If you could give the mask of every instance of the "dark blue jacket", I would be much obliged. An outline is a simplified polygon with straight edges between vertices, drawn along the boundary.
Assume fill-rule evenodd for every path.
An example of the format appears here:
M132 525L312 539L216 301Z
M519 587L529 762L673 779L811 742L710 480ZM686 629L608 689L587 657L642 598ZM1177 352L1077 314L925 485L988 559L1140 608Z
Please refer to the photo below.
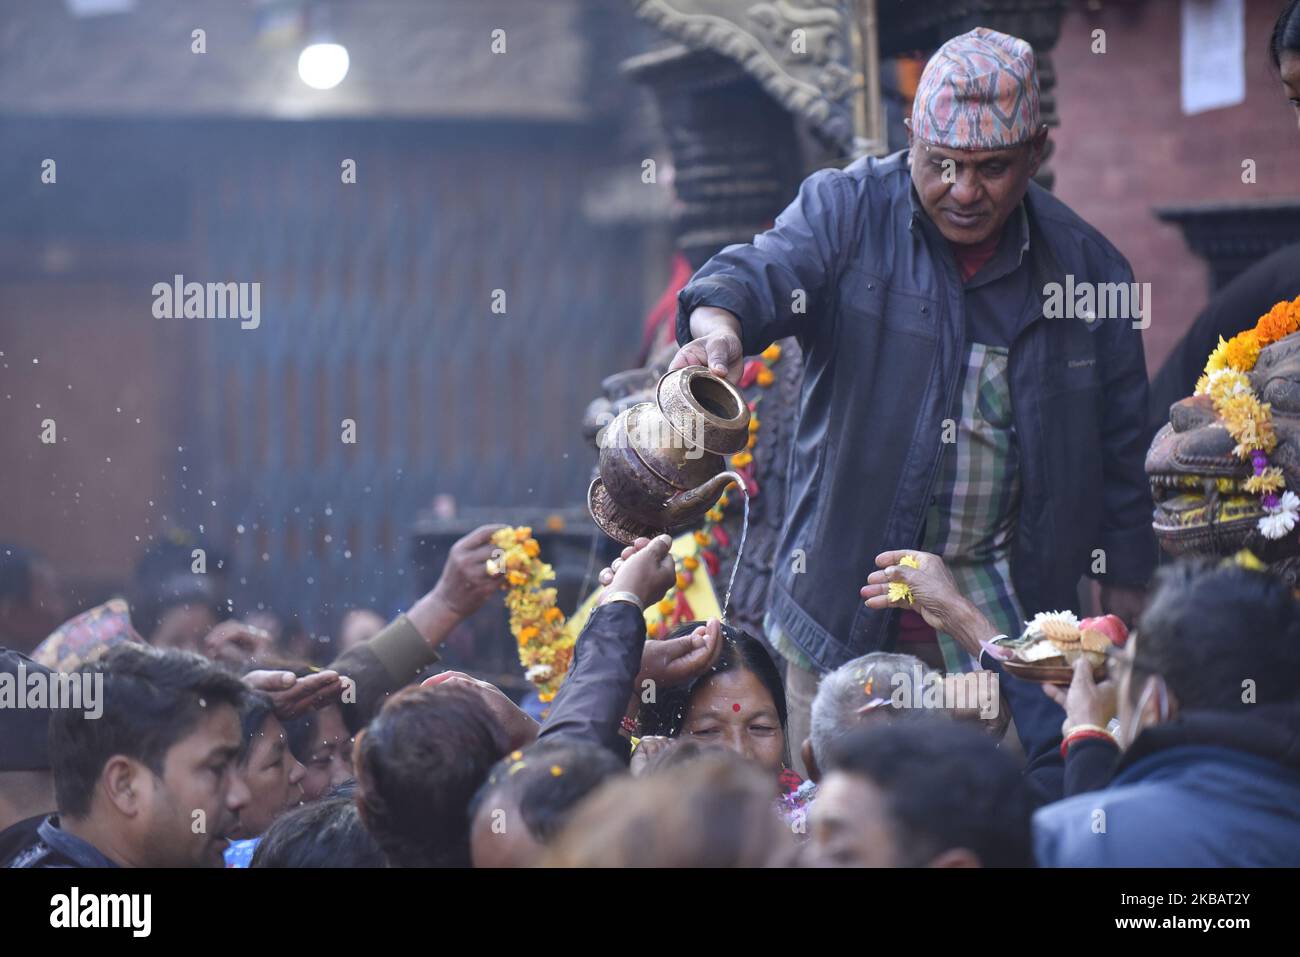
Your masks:
M690 341L689 314L700 305L719 306L740 317L745 354L755 354L780 337L798 336L807 365L791 459L786 524L776 558L769 609L788 637L824 670L890 644L895 613L869 610L856 595L883 549L917 547L938 471L944 420L950 417L966 340L963 282L946 243L926 237L933 230L912 189L905 153L813 174L771 229L747 245L728 246L706 264L679 295L678 342ZM1141 334L1127 318L1048 319L1039 314L1022 330L1010 349L1011 390L1023 489L1012 561L1013 582L1026 612L1074 607L1078 582L1104 552L1105 582L1144 585L1156 562L1149 488L1143 472L1147 385ZM1109 242L1048 192L1032 184L1025 200L1030 228L1029 265L1036 294L1049 282L1129 283L1131 268ZM806 310L797 313L799 289L806 295Z
M1158 867L1300 867L1300 704L1255 705L1240 713L1191 712L1170 723L1145 730L1124 755L1109 786L1041 808L1034 816L1035 854L1041 866Z

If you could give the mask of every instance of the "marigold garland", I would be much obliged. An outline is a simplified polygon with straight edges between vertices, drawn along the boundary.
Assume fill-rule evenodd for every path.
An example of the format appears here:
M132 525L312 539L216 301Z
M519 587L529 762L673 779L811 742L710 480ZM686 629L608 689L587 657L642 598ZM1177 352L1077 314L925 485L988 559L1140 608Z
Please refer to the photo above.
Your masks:
M501 551L486 563L490 574L501 575L510 627L519 647L519 657L527 678L537 687L541 701L550 703L569 669L575 638L565 630L565 614L556 606L556 589L544 585L555 578L553 567L540 559L540 548L529 527L502 528L492 536L492 542Z
M1254 367L1263 348L1300 330L1300 296L1293 300L1280 302L1258 320L1255 328L1244 331L1226 342L1221 338L1205 364L1205 372L1198 381L1194 394L1210 396L1215 411L1236 443L1232 454L1251 462L1254 474L1243 483L1247 492L1260 495L1265 514L1259 520L1257 528L1266 538L1277 539L1290 532L1300 518L1300 498L1285 489L1285 480L1281 469L1269 463L1267 456L1276 446L1277 438L1272 421L1270 404L1260 401L1247 375Z

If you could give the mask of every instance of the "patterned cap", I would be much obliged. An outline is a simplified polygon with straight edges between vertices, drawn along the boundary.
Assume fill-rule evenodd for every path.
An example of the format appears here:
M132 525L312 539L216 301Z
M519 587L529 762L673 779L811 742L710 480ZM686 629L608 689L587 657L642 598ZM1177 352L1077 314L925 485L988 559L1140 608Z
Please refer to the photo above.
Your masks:
M1034 54L1028 42L985 28L977 28L946 42L929 60L920 79L913 106L912 131L919 140L954 149L990 150L1007 148L1027 141L1039 130L1039 86Z
M116 644L130 641L144 642L132 626L128 603L119 597L91 609L67 621L41 643L32 653L32 659L50 669L67 672L73 671L81 665L95 660Z

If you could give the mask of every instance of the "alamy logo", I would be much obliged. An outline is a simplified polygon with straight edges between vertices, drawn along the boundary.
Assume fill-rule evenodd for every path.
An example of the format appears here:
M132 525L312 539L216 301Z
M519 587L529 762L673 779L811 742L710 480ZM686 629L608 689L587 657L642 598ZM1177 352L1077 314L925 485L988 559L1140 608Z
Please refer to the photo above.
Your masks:
M256 329L260 324L260 282L234 282L185 282L182 274L175 274L173 283L158 282L151 288L154 299L152 313L155 318L239 319L241 329Z
M890 702L895 709L921 708L954 711L977 711L981 719L992 720L999 716L1001 699L998 674L982 670L945 676L935 671L924 671L918 662L910 674L900 671L893 674Z
M1096 320L1113 319L1131 320L1134 329L1146 329L1151 323L1151 283L1107 283L1075 282L1073 274L1067 274L1065 284L1053 282L1045 284L1043 288L1044 303L1043 314L1045 318L1081 319L1090 324Z
M50 926L56 928L130 928L134 937L149 937L151 930L151 895L147 893L125 894L81 894L78 887L74 886L69 894L56 894L51 899Z
M14 672L0 672L0 710L75 709L82 710L86 719L97 719L103 715L103 674L83 672L68 673L39 671L28 672L21 660Z

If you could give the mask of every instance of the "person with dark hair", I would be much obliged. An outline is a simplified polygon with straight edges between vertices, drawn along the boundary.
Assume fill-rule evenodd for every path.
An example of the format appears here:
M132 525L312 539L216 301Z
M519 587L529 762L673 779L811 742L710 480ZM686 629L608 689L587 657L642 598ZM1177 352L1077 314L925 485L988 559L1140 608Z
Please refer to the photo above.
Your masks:
M275 671L261 674L284 672L292 673L298 681L311 683L327 681L334 694L324 696L299 714L283 718L283 729L289 754L304 770L300 783L303 801L311 802L322 797L332 788L352 779L353 736L344 719L343 708L338 699L338 674L332 671L324 672L301 660L273 660L267 664Z
M51 716L49 738L57 811L39 826L36 841L12 858L9 867L218 867L239 814L250 798L247 785L235 764L242 749L240 714L246 689L238 680L198 655L124 643L77 673L98 686L102 712L95 720L77 709L56 709Z
M338 704L329 703L286 722L284 726L289 752L305 770L300 784L304 800L309 802L324 796L330 789L353 778L353 753L354 739L343 718L343 712Z
M568 821L577 805L604 782L627 771L624 765L610 750L592 742L556 738L516 751L497 762L470 805L472 861L475 867L531 867Z
M1036 856L1044 866L1123 866L1174 867L1290 866L1300 865L1300 644L1300 608L1289 584L1275 577L1238 567L1185 562L1160 570L1154 596L1123 651L1112 657L1122 754L1108 787L1041 808L1034 818ZM1102 725L1111 717L1076 675L1067 700L1068 717L1085 708Z
M331 796L287 812L274 822L263 836L252 856L251 868L381 868L387 865L383 852L362 823L354 800L349 796Z
M34 842L39 825L55 807L54 793L48 745L48 729L51 712L49 707L32 707L25 701L23 707L13 707L2 689L7 683L17 695L25 693L31 675L50 676L50 670L17 651L0 648L0 867L4 865L14 854Z
M1273 66L1279 73L1285 91L1293 108L1300 118L1300 0L1291 0L1277 19L1270 39L1269 48Z
M260 837L279 816L302 801L304 794L302 785L305 769L289 748L285 729L274 712L271 700L263 693L252 691L247 694L241 717L243 749L238 761L239 772L243 775L250 794L248 802L240 809L232 843L224 855L227 867L246 867Z
M773 808L770 779L760 768L730 752L709 747L708 752L663 768L653 775L643 778L620 777L606 783L580 805L559 837L551 845L539 863L545 867L753 868L789 865L795 857L792 835Z
M205 576L187 573L156 580L150 579L136 584L130 599L131 621L135 629L150 645L160 648L171 648L203 654L204 640L220 621L220 613L215 585Z
M14 544L0 543L0 645L27 655L64 620L65 609L53 567L35 554Z
M997 749L991 738L972 727L936 718L864 728L832 741L818 794L810 813L808 863L817 865L883 867L1001 867L1032 866L1031 804L1015 761Z
M758 764L776 780L787 768L789 756L786 742L787 706L780 673L763 643L748 633L724 624L722 651L715 665L683 685L659 689L655 702L642 704L638 717L643 735L687 740L728 749ZM670 638L693 633L703 622L688 622L669 634Z
M407 688L393 696L358 738L354 749L359 808L362 820L394 867L470 866L469 803L495 763L511 750L506 734L481 697L457 686Z

